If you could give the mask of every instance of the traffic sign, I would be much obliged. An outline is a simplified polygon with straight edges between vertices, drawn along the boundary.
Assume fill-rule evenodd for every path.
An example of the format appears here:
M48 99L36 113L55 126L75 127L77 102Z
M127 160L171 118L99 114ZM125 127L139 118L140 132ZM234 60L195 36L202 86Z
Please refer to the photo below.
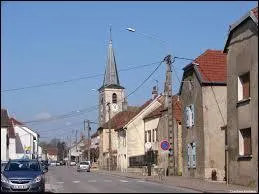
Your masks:
M170 148L170 144L167 140L163 140L162 142L161 140L160 146L162 149L163 150L168 150Z

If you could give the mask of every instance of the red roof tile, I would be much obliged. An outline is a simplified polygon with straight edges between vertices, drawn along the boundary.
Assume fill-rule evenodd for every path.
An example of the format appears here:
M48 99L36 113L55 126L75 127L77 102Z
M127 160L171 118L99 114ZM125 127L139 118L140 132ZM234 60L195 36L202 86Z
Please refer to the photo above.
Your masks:
M47 153L50 155L57 155L58 151L58 149L54 147L48 147L47 149Z
M140 107L139 108L135 108L125 111L120 112L114 116L111 120L111 128L116 130L119 129L125 125L140 112L150 104L153 100L154 99L151 99L146 102ZM108 121L101 127L106 129L109 128L109 121Z
M182 109L181 102L177 95L175 95L172 97L173 107L173 114L176 119L176 120L181 122L182 118ZM145 117L144 119L153 118L161 117L162 116L162 112L164 109L164 101L161 101L162 105L160 106L152 112Z
M257 7L255 8L254 8L251 10L258 20L258 7Z
M226 83L227 79L227 71L226 54L222 52L224 51L218 50L212 50L208 49L201 55L195 59L195 63L198 63L198 69L202 76L202 79L206 82L222 82Z

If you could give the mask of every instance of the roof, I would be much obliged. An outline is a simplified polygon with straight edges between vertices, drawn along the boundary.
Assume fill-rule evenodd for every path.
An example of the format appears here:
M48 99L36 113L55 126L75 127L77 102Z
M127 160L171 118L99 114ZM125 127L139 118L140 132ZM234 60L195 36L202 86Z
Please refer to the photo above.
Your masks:
M115 86L116 88L120 86L118 74L117 68L114 51L113 49L111 35L111 26L110 29L110 39L108 47L108 52L106 66L104 78L103 85L100 89L104 87L110 87Z
M14 118L10 118L10 119L13 123L15 125L25 125L23 123L19 121Z
M94 138L98 136L98 131L94 132L91 136L91 138Z
M57 155L58 153L58 149L54 147L48 147L47 149L47 153L50 155Z
M9 121L8 113L6 109L1 109L1 127L8 127L8 119Z
M8 121L9 125L7 129L9 137L10 138L15 138L15 132L12 120L10 118Z
M181 122L182 118L182 104L180 100L178 95L174 95L172 98L172 100L173 106L172 104L173 110L173 114L176 119L176 120ZM151 119L158 118L162 116L162 112L164 111L164 101L163 101L161 106L160 106L152 112L145 117L143 118L146 119Z
M232 37L232 32L238 27L242 24L249 19L253 19L252 20L256 25L257 27L258 25L258 7L256 7L254 8L248 12L238 20L234 23L231 26L230 24L227 40L224 47L224 52L227 52L227 48L230 40L231 35Z
M184 72L182 79L182 81L183 81L185 77L185 73L190 70L194 71L199 81L202 85L224 85L225 87L227 80L227 55L221 50L217 50L207 49L205 52L198 57L191 63L187 65L183 68ZM180 94L181 90L183 82L181 82L180 90Z
M143 105L137 108L136 107L132 108L129 110L123 111L116 114L111 120L111 128L117 130L121 128L125 125L138 114L145 108L153 101L153 99L149 99L151 100L146 101ZM105 128L105 129L109 128L109 121L102 126L98 129Z

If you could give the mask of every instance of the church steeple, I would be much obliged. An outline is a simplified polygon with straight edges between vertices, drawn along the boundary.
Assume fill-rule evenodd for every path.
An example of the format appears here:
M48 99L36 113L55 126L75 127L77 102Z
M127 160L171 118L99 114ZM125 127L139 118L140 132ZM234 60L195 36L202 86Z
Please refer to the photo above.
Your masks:
M112 30L110 25L110 38L108 48L108 52L106 64L105 74L104 76L103 87L111 87L115 86L120 87L119 79L118 75L116 62L113 48L112 43L111 30Z

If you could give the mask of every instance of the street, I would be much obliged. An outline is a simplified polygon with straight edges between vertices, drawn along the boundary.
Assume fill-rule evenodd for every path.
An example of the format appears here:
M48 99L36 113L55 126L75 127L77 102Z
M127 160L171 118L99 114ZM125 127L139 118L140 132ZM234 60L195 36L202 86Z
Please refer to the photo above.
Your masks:
M192 190L183 188L175 187L172 185L166 185L159 183L151 182L138 179L129 178L125 177L120 177L109 175L100 174L95 171L89 172L77 172L76 167L66 166L56 166L52 167L49 167L49 171L46 175L46 192L57 193L61 192L64 193L127 193L131 192L152 193L162 193L160 192L169 193L176 193L197 192Z

